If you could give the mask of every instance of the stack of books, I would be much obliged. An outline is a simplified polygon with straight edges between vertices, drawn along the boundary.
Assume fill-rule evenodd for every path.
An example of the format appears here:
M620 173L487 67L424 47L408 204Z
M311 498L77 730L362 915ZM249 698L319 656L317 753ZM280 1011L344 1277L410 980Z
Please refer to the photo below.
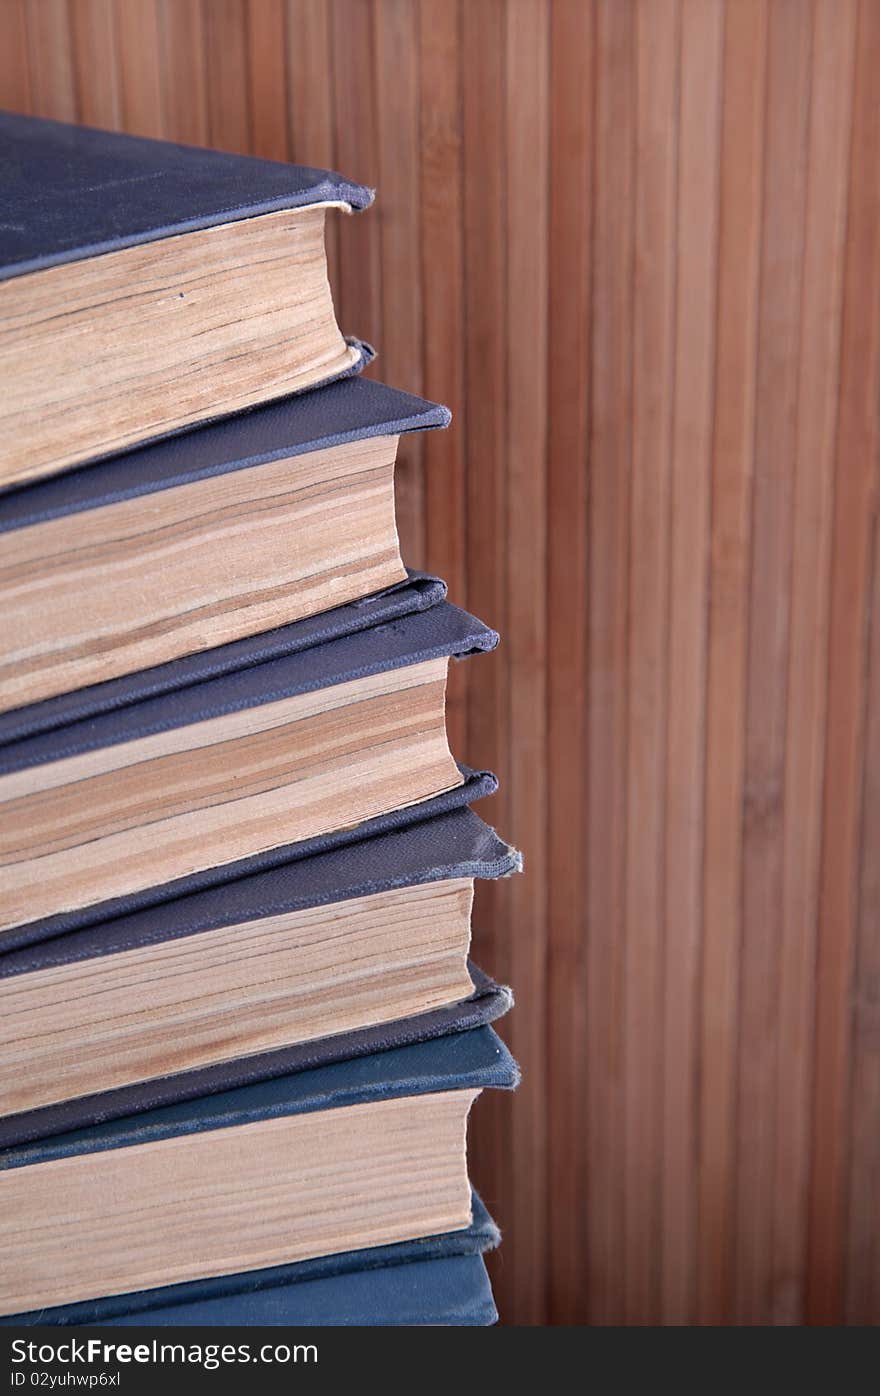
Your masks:
M357 376L373 352L338 329L325 269L324 218L368 206L371 193L332 174L5 115L0 120L4 217L0 233L0 534L0 1311L4 1323L490 1323L496 1317L482 1256L499 1234L468 1180L464 1141L469 1107L484 1087L513 1088L517 1068L489 1024L510 1006L510 994L467 961L474 880L512 874L521 860L469 807L496 787L492 775L457 765L446 740L444 701L448 662L493 649L498 636L447 600L441 580L405 570L397 543L392 475L399 436L446 426L446 409Z

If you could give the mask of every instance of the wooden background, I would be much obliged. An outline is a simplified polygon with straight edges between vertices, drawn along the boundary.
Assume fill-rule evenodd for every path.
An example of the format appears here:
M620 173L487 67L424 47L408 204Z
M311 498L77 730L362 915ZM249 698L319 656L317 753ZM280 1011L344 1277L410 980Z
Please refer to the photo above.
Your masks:
M880 1319L880 582L877 530L880 264L880 2L866 0L222 0L1 0L0 101L10 108L338 168L380 190L376 209L331 231L332 268L344 328L377 342L384 378L453 405L451 432L406 445L400 481L401 529L409 562L445 574L453 596L504 631L501 653L457 669L450 718L459 754L499 770L504 792L485 813L526 850L528 876L480 895L478 960L515 985L520 1003L506 1029L526 1076L516 1099L481 1101L473 1122L475 1178L509 1234L493 1275L508 1323L868 1323Z

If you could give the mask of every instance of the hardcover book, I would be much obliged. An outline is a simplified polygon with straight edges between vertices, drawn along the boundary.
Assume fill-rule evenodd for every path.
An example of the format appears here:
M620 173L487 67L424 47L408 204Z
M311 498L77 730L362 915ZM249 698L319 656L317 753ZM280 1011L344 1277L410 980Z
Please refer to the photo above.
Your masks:
M263 1052L157 1078L148 1081L62 1101L0 1118L0 1149L37 1140L171 1104L324 1065L473 1029L493 1022L508 1012L514 1002L510 988L498 984L471 962L468 966L471 991L466 998L419 1014Z
M51 919L256 857L270 850L354 826L461 786L465 777L450 755L445 728L445 682L448 657L493 649L498 636L472 617L445 602L425 611L273 660L13 742L0 749L0 946L12 946L15 929L44 922L28 939L53 930ZM133 679L149 693L150 671Z
M512 1088L518 1079L515 1064L491 1028L483 1028L334 1064L6 1150L0 1154L0 1313L15 1314L218 1275L233 1274L468 1228L472 1220L465 1154L466 1120L474 1099L484 1087Z
M368 380L350 379L306 393L0 496L0 711L16 708L276 628L404 582L395 522L393 476L397 443L401 433L445 426L448 410Z
M307 1047L310 1064L460 1027L498 1015L510 999L482 976L475 986L467 963L474 878L506 876L520 867L519 856L467 808L295 862L0 956L0 1117L0 1144L93 1120L295 1069L291 1049Z
M0 436L0 486L22 483L358 370L370 350L343 337L336 322L326 268L324 221L328 209L364 209L373 193L332 173L0 112L0 183L4 213L0 233L0 373L4 385L3 430Z
M311 1324L339 1322L322 1314L364 1314L364 1318L345 1321L375 1323L454 1321L427 1316L438 1311L435 1264L474 1259L499 1246L501 1235L477 1192L471 1191L471 1225L455 1231L236 1274L208 1277L188 1282L0 1317L0 1326L60 1326L152 1324ZM446 1270L440 1282L451 1301L442 1303L445 1312L471 1313L474 1289L467 1272ZM487 1323L495 1321L494 1306L479 1305ZM369 1296L378 1285L382 1301L373 1305ZM464 1306L454 1298L460 1291L466 1302Z
M406 581L351 603L342 604L326 612L209 650L198 651L179 659L154 666L147 671L108 680L21 707L0 712L0 748L26 737L33 737L161 695L173 693L210 679L271 660L299 654L316 646L433 607L446 598L446 585L440 578L408 569ZM7 503L16 496L8 495Z

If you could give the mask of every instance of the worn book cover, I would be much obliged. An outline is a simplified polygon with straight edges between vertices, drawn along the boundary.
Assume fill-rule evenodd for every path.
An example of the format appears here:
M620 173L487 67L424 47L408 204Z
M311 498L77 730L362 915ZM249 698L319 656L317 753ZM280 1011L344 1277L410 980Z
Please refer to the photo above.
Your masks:
M355 340L346 340L337 326L326 269L324 222L328 209L358 210L371 203L372 192L329 172L0 112L2 223L0 227L0 372L4 385L4 431L0 445L0 485L19 484L359 370L372 351Z

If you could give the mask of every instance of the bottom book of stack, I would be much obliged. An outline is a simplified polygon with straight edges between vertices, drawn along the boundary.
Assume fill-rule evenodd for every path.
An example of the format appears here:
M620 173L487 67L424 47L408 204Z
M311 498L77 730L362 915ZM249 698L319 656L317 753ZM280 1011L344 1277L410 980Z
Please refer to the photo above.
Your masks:
M0 1155L0 1311L2 1324L486 1325L496 1316L481 1253L497 1244L498 1233L467 1179L466 1130L469 1109L483 1088L513 1088L518 1074L510 1054L490 1027L479 1026L152 1108L6 1148Z

